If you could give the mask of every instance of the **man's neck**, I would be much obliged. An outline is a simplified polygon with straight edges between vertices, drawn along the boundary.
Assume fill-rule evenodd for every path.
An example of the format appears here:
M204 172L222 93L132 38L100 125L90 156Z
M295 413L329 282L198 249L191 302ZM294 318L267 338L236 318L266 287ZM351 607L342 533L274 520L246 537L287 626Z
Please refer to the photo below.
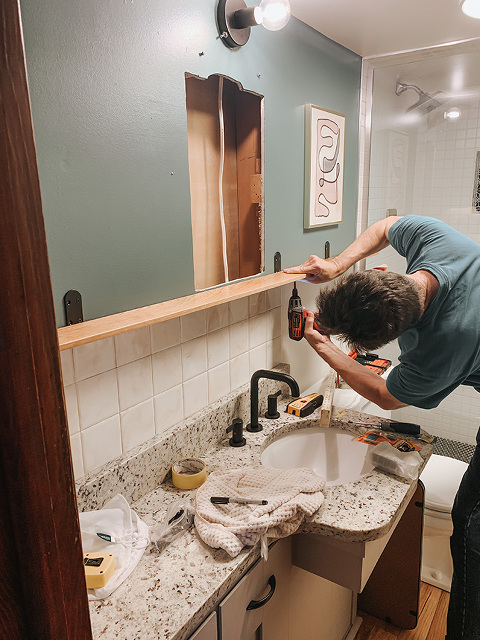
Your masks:
M422 304L422 315L426 310L434 299L439 289L439 283L437 279L433 274L426 270L420 270L406 276L413 280L417 286L419 291L421 306Z

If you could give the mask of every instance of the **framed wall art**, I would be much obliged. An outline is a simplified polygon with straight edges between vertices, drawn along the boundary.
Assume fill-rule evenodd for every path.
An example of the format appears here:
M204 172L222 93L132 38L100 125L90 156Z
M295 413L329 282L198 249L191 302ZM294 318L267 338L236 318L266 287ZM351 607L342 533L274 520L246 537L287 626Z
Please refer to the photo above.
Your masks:
M310 104L305 104L305 191L304 214L304 228L307 229L341 223L342 219L345 145L345 116Z

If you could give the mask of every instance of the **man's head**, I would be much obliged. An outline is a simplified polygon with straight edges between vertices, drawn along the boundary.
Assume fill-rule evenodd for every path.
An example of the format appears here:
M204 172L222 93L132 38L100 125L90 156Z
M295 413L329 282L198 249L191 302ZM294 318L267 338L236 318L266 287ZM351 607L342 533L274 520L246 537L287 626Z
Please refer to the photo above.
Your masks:
M391 272L372 270L345 275L328 287L321 288L316 300L318 308L316 319L317 324L326 334L340 337L359 352L372 351L395 339L420 319L422 312L418 285L409 277Z

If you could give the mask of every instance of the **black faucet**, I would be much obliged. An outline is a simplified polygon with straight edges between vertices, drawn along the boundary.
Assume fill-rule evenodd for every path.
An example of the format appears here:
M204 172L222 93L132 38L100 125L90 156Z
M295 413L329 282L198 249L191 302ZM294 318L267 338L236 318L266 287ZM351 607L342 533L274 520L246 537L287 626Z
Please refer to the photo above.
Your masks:
M300 392L298 384L293 377L287 374L270 370L258 370L251 376L250 399L250 422L246 427L247 431L252 432L260 432L263 428L258 419L258 382L260 378L264 378L271 379L287 383L291 390L293 397L300 397Z

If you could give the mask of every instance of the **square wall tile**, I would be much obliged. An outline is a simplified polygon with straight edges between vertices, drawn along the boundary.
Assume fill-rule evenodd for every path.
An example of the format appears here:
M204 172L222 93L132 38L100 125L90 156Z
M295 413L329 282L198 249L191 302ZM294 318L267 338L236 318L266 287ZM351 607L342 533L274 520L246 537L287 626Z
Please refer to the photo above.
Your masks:
M202 374L184 382L183 387L184 417L187 418L197 412L206 407L208 403L208 382L207 373Z
M213 332L207 335L207 368L210 369L228 361L229 357L230 348L229 344L230 342L229 334L230 336L229 328L226 327Z
M119 406L121 411L125 410L147 400L153 396L152 363L151 357L146 357L117 368L119 399Z
M74 475L75 480L81 478L84 474L83 458L82 451L81 438L80 433L76 433L70 437L70 446L71 450Z
M150 333L149 326L141 329L129 332L115 336L116 363L118 367L150 355Z
M202 336L182 344L182 359L183 379L184 381L199 375L207 370L207 344L206 337Z
M248 319L247 319L240 322L230 325L229 329L230 341L230 358L234 358L248 350L249 346Z
M73 384L64 388L65 400L67 417L70 435L72 435L80 431L80 427L78 414L78 410L77 393L76 386Z
M112 416L119 413L117 377L116 371L114 370L84 380L77 383L77 392L80 427L83 430Z
M251 349L257 347L266 342L266 313L262 313L253 317L249 318L248 324L249 336L249 348Z
M249 310L248 303L248 298L242 298L228 303L229 305L229 323L232 324L240 322L247 319Z
M180 318L175 318L170 320L153 325L150 327L151 335L152 353L154 353L180 344L181 342Z
M116 365L114 337L73 348L73 355L76 382L99 374L114 369Z
M183 406L183 388L181 384L155 396L154 397L154 406L156 433L159 434L165 431L172 426L182 421L184 417Z
M120 414L120 420L122 439L122 448L124 453L147 441L155 435L154 412L153 398L149 398L146 402L143 402L132 407Z
M267 341L281 336L282 320L282 310L280 306L267 312L266 315L266 337Z
M152 356L153 370L153 376L154 394L162 393L163 391L182 383L182 355L180 346L176 346L156 353Z
M73 360L73 350L70 349L60 352L62 375L64 387L73 384L75 381L74 369Z
M208 371L208 400L210 404L230 393L230 380L229 363L226 362Z
M229 312L228 303L212 307L206 310L207 333L221 329L228 326L229 322Z
M122 448L120 422L120 416L116 415L81 432L81 441L82 445L84 468L86 474L114 459L122 454Z
M275 287L277 288L270 289L265 292L266 298L266 309L269 310L281 306L281 287Z
M261 313L264 313L266 309L266 296L265 292L261 292L250 296L248 299L249 315L251 317Z
M254 372L260 369L266 369L267 355L266 344L262 344L262 345L250 350L249 353L249 365L250 375L253 375Z
M182 342L189 341L206 334L206 311L202 310L194 313L183 316L180 318L181 324L181 336Z
M247 384L250 380L249 357L249 353L246 352L230 360L230 385L232 391L237 389Z

